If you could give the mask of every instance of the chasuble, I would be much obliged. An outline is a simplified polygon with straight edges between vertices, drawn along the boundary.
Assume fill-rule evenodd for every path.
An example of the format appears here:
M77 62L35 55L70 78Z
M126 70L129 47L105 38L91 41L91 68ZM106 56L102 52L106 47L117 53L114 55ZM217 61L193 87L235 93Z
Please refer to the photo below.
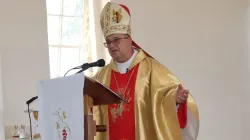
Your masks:
M198 109L190 93L187 101L179 106L179 108L176 107L176 92L180 81L166 68L156 60L147 56L140 48L138 53L130 66L129 71L126 73L121 74L118 70L116 64L112 59L109 64L98 71L94 78L124 97L129 103L116 104L100 106L95 106L93 109L93 114L97 124L101 124L106 125L108 129L107 132L102 133L98 133L94 140L196 140L197 134L198 136L199 122Z

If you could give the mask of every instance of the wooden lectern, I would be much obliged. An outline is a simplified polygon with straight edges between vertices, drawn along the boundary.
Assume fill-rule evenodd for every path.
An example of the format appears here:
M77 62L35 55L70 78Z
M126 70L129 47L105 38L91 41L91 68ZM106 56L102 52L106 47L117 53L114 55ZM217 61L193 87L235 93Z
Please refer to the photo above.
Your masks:
M106 128L107 129L105 125L99 124L97 125L95 121L93 119L93 114L92 110L93 106L100 105L105 105L123 102L128 102L118 94L114 92L103 84L93 79L86 76L85 75L84 90L83 88L84 100L84 140L94 140L94 136L96 135L96 132L103 133L101 132L106 132Z

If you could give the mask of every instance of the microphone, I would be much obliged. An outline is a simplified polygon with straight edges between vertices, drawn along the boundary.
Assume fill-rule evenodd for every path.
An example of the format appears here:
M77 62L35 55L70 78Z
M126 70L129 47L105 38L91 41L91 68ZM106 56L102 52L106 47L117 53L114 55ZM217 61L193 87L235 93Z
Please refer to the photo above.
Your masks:
M96 66L101 67L105 66L105 62L104 59L99 59L98 61L90 63L86 63L80 66L74 68L78 69L82 68L83 69L87 69L91 67L95 67Z
M38 98L38 96L34 96L36 97L33 97L27 101L26 100L26 104L30 104L31 103Z
M82 69L78 72L76 73L79 73L91 67L97 67L95 66L101 67L105 66L105 62L104 59L99 59L98 61L90 63L85 63L80 66L75 67L67 71L64 76L66 76L66 74L70 71L74 69Z

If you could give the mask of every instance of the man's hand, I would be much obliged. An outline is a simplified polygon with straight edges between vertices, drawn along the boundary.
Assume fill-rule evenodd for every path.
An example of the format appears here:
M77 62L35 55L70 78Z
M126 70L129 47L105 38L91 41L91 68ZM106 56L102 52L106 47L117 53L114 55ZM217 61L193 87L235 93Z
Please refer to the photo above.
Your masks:
M181 84L179 84L176 95L176 102L179 104L185 102L187 100L189 91L185 89L184 88Z

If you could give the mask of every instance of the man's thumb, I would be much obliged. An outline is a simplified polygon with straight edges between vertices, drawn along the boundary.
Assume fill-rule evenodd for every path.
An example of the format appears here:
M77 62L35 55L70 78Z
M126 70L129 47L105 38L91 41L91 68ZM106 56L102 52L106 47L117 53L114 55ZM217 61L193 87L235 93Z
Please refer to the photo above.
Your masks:
M183 90L185 88L181 85L183 84L179 84L178 88L179 90Z

